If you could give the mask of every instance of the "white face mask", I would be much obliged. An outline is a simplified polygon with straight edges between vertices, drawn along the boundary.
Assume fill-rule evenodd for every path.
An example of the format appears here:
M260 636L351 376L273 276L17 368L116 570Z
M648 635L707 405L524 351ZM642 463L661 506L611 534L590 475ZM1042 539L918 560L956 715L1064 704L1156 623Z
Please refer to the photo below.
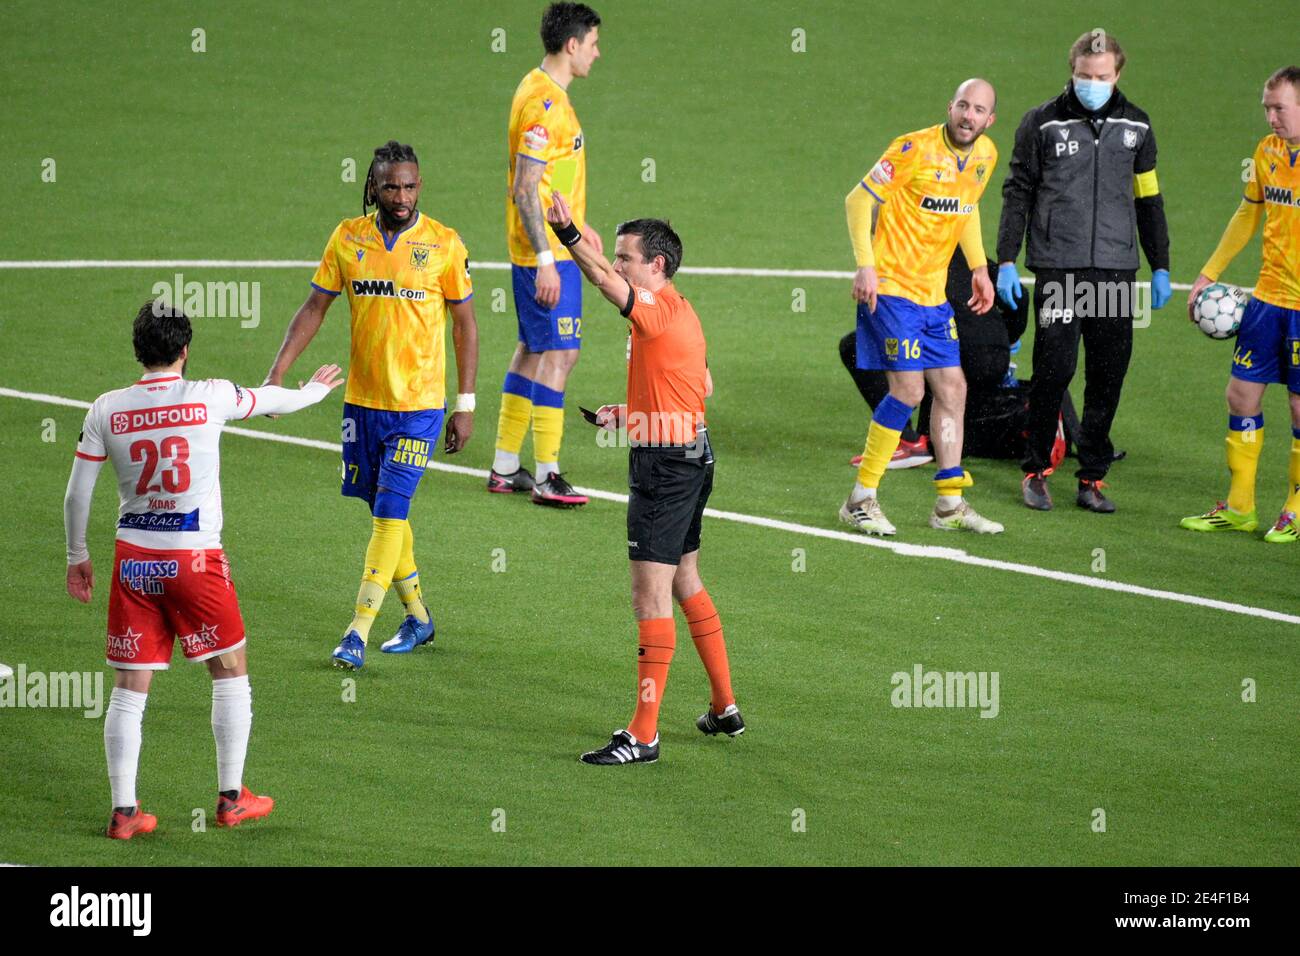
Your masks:
M1099 109L1107 103L1111 96L1114 89L1114 84L1100 81L1074 78L1073 83L1074 91L1080 102L1089 110L1094 111Z

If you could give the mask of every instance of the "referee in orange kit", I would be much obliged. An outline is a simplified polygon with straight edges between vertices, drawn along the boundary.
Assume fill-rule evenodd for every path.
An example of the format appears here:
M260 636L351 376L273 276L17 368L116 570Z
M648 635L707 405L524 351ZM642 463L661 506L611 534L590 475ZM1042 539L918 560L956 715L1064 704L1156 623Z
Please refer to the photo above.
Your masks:
M645 218L622 223L616 230L615 262L612 266L582 236L558 192L547 214L547 222L586 276L629 322L630 338L627 405L604 405L597 414L597 424L612 431L626 426L630 448L627 524L633 607L639 630L637 699L629 728L617 730L606 747L582 754L581 761L602 766L655 761L659 758L658 711L676 642L672 603L674 597L681 606L711 684L711 705L696 723L702 733L736 736L746 729L730 686L729 666L720 619L697 571L702 517L712 486L715 462L704 422L705 399L711 392L704 335L697 314L670 282L682 259L681 240L666 221Z

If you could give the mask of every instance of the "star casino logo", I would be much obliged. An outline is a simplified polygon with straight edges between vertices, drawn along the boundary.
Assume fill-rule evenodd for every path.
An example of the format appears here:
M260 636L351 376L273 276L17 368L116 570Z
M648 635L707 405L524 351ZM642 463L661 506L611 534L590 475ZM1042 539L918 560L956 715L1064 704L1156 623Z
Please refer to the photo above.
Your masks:
M139 654L139 642L142 636L142 632L134 632L129 626L123 635L108 634L108 657L120 660L132 660Z
M219 640L217 633L219 625L200 624L200 632L179 636L188 657L204 651L214 649L218 646Z

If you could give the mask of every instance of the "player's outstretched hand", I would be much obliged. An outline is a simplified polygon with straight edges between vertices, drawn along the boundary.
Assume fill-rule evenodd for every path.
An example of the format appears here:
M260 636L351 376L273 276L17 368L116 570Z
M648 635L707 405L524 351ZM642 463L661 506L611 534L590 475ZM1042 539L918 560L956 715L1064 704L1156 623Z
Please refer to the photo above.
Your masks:
M972 295L966 304L977 314L985 314L992 308L994 301L994 286L989 277L986 269L975 269L972 274Z
M1187 304L1188 317L1190 321L1195 322L1195 303L1201 292L1214 281L1203 273L1198 275L1189 293Z
M341 367L335 364L331 364L320 367L309 381L322 383L331 391L344 383L345 379L342 375ZM299 388L304 387L301 381Z
M90 603L93 589L93 568L92 561L88 559L77 564L69 565L67 569L67 590L70 596L83 603Z
M552 194L552 205L547 209L546 218L548 223L558 226L564 226L571 223L572 217L568 206L561 193L557 192Z
M852 292L854 300L858 302L867 304L871 312L876 311L878 284L878 277L874 267L861 267L856 270Z
M455 412L451 417L446 433L444 450L446 454L454 454L463 449L470 439L473 431L473 412Z
M618 404L608 404L600 407L596 412L597 426L609 431L616 431L622 426L626 413L626 405Z

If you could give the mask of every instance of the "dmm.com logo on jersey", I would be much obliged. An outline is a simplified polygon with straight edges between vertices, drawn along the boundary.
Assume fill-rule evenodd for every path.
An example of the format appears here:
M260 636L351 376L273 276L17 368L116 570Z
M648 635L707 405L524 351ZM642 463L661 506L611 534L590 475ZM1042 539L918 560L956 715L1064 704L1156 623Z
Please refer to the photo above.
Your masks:
M207 407L201 403L191 403L145 409L116 412L111 415L110 426L112 434L117 435L146 430L187 425L202 425L207 423Z
M952 197L923 196L920 201L920 206L923 210L945 214L970 214L974 208L974 204L962 204L959 198Z
M351 282L353 294L359 296L372 296L401 298L413 301L423 301L426 297L426 290L398 288L392 280L363 279L355 279Z
M1300 197L1294 196L1292 189L1288 188L1273 186L1264 186L1264 198L1265 202L1287 206L1300 206Z
M177 578L179 571L179 561L173 559L148 561L133 559L124 559L119 566L119 580L132 590L142 594L164 594L164 580Z

